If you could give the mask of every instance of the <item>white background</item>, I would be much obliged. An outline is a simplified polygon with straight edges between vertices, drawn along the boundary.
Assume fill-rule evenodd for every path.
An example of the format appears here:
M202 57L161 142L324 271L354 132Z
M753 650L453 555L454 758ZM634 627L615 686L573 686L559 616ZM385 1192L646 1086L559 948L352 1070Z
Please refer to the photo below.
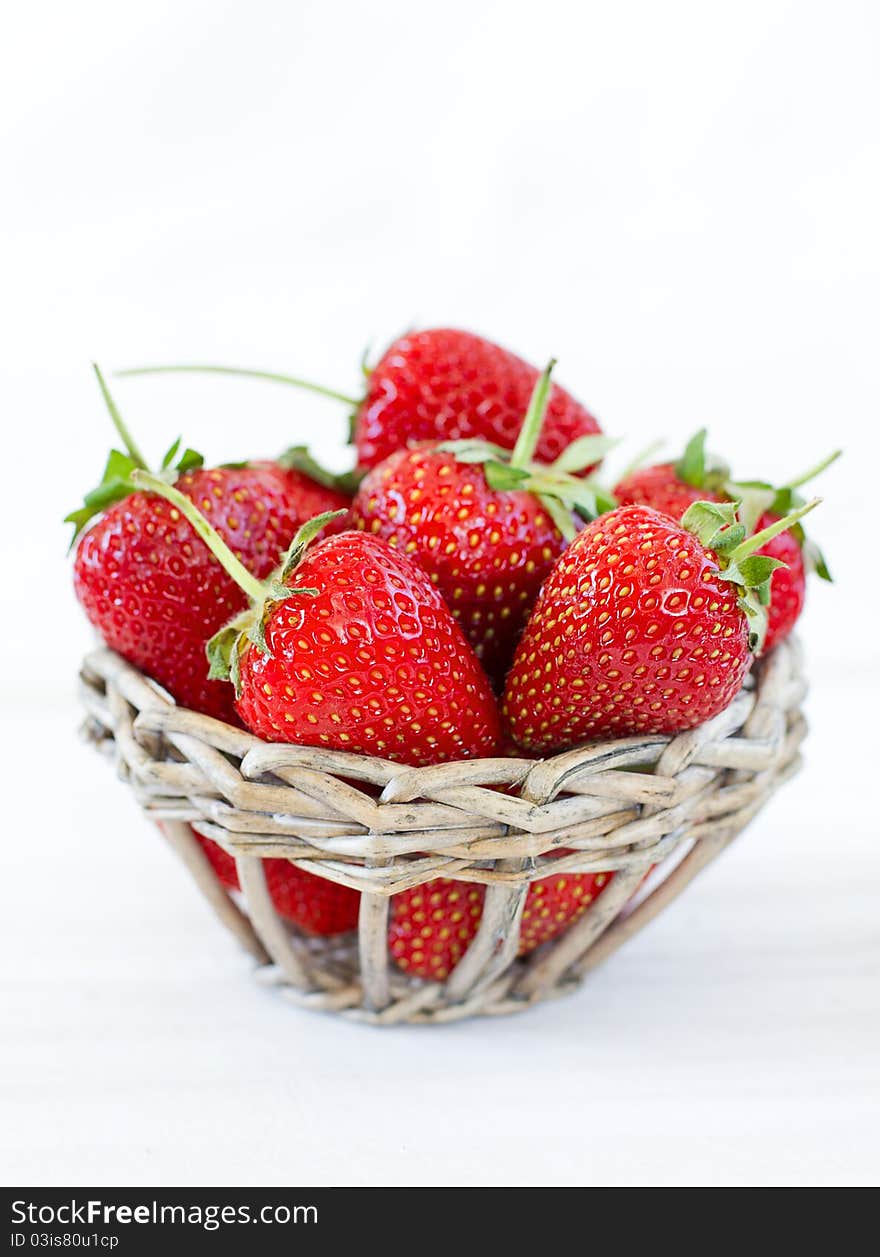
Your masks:
M1 1179L18 1183L870 1183L879 1175L880 858L872 782L878 705L876 491L880 251L879 12L873 3L505 3L205 2L99 3L25 5L6 18L0 55L2 424L5 461L2 555L4 824L0 849ZM382 1033L295 1011L249 983L244 963L105 766L75 741L74 671L90 639L70 593L60 518L96 480L110 437L89 367L191 358L276 367L356 389L358 355L412 324L466 324L539 361L558 355L558 376L635 450L660 434L674 447L704 422L742 473L785 477L840 443L847 459L821 482L827 500L815 524L839 583L812 591L804 629L814 678L807 768L673 910L620 953L579 995L516 1019ZM181 430L214 461L272 452L302 439L342 466L343 410L266 384L175 378L119 382L117 398L144 446L156 454Z

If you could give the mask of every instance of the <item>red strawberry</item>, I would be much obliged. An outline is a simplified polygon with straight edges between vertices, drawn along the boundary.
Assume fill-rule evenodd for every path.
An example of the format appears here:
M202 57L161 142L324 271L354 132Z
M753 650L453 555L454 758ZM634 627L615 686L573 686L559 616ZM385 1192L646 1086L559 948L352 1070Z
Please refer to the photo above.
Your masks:
M777 561L755 553L770 537L766 532L747 539L733 504L696 503L679 523L649 507L622 506L585 527L562 556L545 583L518 648L506 686L503 710L516 743L540 753L603 738L678 732L692 727L723 711L738 692L751 661L751 649L759 649L769 583ZM815 502L773 525L773 532L793 525Z
M790 633L802 610L805 598L806 572L802 548L791 533L781 533L760 550L761 554L780 560L786 566L776 569L771 578L771 601L768 610L768 625L763 650L768 651ZM631 473L614 488L614 495L621 505L647 505L679 521L690 505L699 500L725 501L731 499L722 493L698 489L680 480L673 463L643 468ZM766 512L757 519L756 530L767 528L778 516Z
M356 411L354 438L360 466L371 467L410 442L428 440L483 439L513 450L527 406L540 372L514 354L474 334L454 329L434 329L406 334L391 345L369 375L367 395ZM560 387L554 385L536 455L541 462L554 462L577 438L601 432L597 420Z
M272 903L280 915L308 933L323 936L347 932L357 928L360 899L359 892L303 870L285 859L265 858L263 864ZM240 889L235 860L217 844L192 830L221 883L229 889L236 891Z
M306 446L295 446L289 448L273 462L286 477L289 485L297 494L304 508L311 507L310 512L305 515L305 520L330 511L337 513L337 517L325 525L323 536L342 531L351 526L347 512L362 476L355 472L341 473L330 472L314 459Z
M477 442L452 442L397 451L366 475L352 504L352 526L379 536L420 562L450 607L491 678L500 687L542 581L576 531L571 507L577 505L592 516L613 504L609 500L597 504L595 490L584 480L530 463L540 430L550 389L550 367L538 379L517 445L509 462L497 447ZM579 442L581 460L588 463L605 443L602 438L588 438L589 454Z
M372 532L421 563L449 605L489 675L496 683L502 681L540 585L567 542L540 500L528 491L503 492L489 489L482 466L458 463L455 454L436 447L397 451L367 476L351 510L353 527Z
M317 515L332 512L347 512L352 498L337 489L328 485L323 485L302 471L292 467L286 467L280 461L276 463L266 463L265 466L276 468L287 491L296 503L299 522L303 523ZM343 518L328 522L324 535L343 530L347 525L347 521ZM261 466L264 464L251 463L250 466Z
M206 366L164 366L133 369L122 374L137 375L170 372L210 372L259 378L304 388L352 405L352 435L361 468L373 467L397 450L414 442L471 439L486 440L508 450L513 448L527 404L540 372L516 355L477 335L457 329L433 329L405 334L392 343L374 368L367 372L367 394L358 399L293 376L241 368ZM538 462L553 462L577 439L601 432L597 419L560 387L554 386L537 454Z
M739 500L750 509L750 523L755 531L762 531L803 501L793 490L820 472L839 456L839 450L809 473L778 489L764 482L735 483L724 465L708 463L704 452L705 430L701 430L691 441L680 461L641 468L628 473L613 490L619 505L646 505L679 521L693 503L700 500L722 501ZM808 565L825 579L830 579L824 560L817 550L807 543L802 528L797 527L791 532L783 532L773 538L757 552L784 563L772 574L770 589L771 596L764 650L769 651L790 633L803 608Z
M422 570L381 540L358 532L344 532L306 549L327 518L321 516L302 528L289 549L278 579L264 585L249 575L189 501L154 477L136 471L135 481L160 493L183 512L251 599L252 609L219 632L210 645L213 676L228 676L236 685L238 713L251 731L265 740L320 746L379 756L415 766L495 753L500 737L498 712L486 677L448 609ZM297 587L288 584L295 571Z
M477 932L482 914L485 891L483 886L446 879L437 879L392 897L388 939L390 952L396 963L407 975L440 981L445 980L461 959ZM600 894L613 878L613 873L585 874L564 873L535 881L529 888L524 906L518 955L523 956L564 932Z
M74 564L74 586L86 615L108 645L164 686L182 706L237 724L230 687L209 679L204 647L208 638L246 605L246 598L181 515L158 496L136 491L130 475L145 462L121 420L99 373L100 384L128 453L112 452L101 487L87 497L85 507L69 516L79 533L98 511L104 513L79 539ZM258 578L266 577L275 567L297 529L317 502L335 506L339 497L312 482L298 483L273 464L202 470L200 457L188 449L172 472L169 466L176 454L176 445L164 462L166 478L175 477L178 490L201 508L246 567Z
M804 547L793 532L783 532L772 539L756 552L761 555L775 559L782 565L772 573L770 588L770 601L767 610L767 627L762 649L766 654L791 633L803 609L806 591L807 566ZM770 527L780 516L774 512L765 512L758 519L755 525L756 532ZM828 572L823 562L820 570Z
M628 473L614 488L613 493L619 505L642 505L650 507L679 521L693 503L700 500L725 501L725 495L706 486L696 487L685 482L676 471L676 464L670 462L641 468Z

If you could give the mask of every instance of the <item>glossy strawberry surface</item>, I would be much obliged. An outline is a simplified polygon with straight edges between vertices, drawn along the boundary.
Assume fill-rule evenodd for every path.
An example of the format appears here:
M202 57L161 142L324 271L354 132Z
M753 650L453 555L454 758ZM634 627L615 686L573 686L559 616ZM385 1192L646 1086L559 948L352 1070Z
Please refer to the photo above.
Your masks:
M356 411L354 437L360 466L373 467L396 450L414 442L479 437L510 450L514 445L539 371L515 355L484 338L456 329L434 329L410 333L395 341L369 375L367 395ZM545 463L555 460L576 438L601 431L597 420L562 388L554 385L536 457Z
M528 491L490 490L482 465L459 463L453 453L430 447L397 451L366 476L351 508L352 525L386 540L392 546L419 561L457 619L493 682L500 687L541 584L567 544L538 498Z
M360 899L358 892L303 870L283 859L266 858L263 862L270 897L278 914L310 934L325 936L347 932L357 928ZM236 892L240 889L235 860L217 844L192 830L222 885Z
M377 537L354 531L332 536L308 549L289 581L299 589L317 589L316 594L296 593L272 606L265 623L266 653L249 644L241 654L241 696L236 706L247 727L262 739L336 748L418 765L495 753L499 742L499 716L488 680L457 622L421 567Z
M724 495L706 488L696 488L680 478L673 463L665 463L640 468L625 476L614 488L613 493L620 506L637 505L648 506L665 514L678 522L693 503L699 500L720 501L725 500Z
M485 892L484 886L447 879L437 879L392 897L388 939L390 953L397 966L410 976L443 981L460 961L477 932L482 915ZM523 956L560 935L579 918L613 878L613 873L585 874L564 873L535 881L528 890L523 912L518 955Z
M178 511L158 496L137 491L110 507L79 539L74 564L74 590L87 615L105 643L166 688L180 705L236 724L232 690L225 682L209 681L204 647L209 637L246 605L246 598ZM317 502L326 502L324 509L337 509L337 495L313 483L298 485L274 465L189 471L178 479L176 488L193 501L249 570L261 579L270 574L301 523L314 514Z
M351 499L341 492L318 483L309 476L296 469L283 468L275 464L269 463L265 465L276 469L287 489L297 504L299 518L303 522L325 512L346 510L350 507ZM325 535L342 530L347 522L344 518L337 521L332 521L327 527Z
M564 552L545 583L519 645L505 690L503 710L514 740L528 750L544 752L599 739L639 734L672 733L693 727L724 709L738 692L751 661L747 617L738 604L738 589L721 576L716 559L698 540L670 518L648 507L620 507L588 525Z
M802 547L790 532L784 532L767 542L757 553L782 561L786 566L775 571L771 578L771 602L768 611L768 626L763 648L764 654L791 632L803 608L806 590L806 572ZM666 463L639 469L623 479L613 490L620 505L645 505L660 511L678 521L694 502L700 500L725 501L725 495L689 485L678 476L674 464ZM761 531L775 521L776 516L766 513L756 522L755 531Z

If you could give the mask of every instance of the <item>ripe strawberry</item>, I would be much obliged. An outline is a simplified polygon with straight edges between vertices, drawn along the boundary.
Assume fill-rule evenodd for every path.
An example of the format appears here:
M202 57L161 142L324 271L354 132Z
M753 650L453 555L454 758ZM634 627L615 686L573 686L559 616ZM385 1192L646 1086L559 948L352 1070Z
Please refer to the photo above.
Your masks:
M485 891L483 886L447 879L437 879L392 897L388 940L390 952L396 963L407 975L440 981L445 980L461 959L477 932L482 914ZM524 956L562 933L579 918L613 878L613 873L583 874L564 873L535 881L528 890L524 906L518 955Z
M714 716L728 705L739 690L764 631L770 577L779 561L755 553L774 535L795 523L817 503L808 504L749 539L732 503L697 502L679 523L649 507L622 506L588 525L560 558L544 585L516 653L504 694L503 712L517 744L541 753L598 739L686 730Z
M367 394L356 410L354 437L360 466L372 467L384 460L388 455L414 441L476 439L491 441L504 449L512 449L540 371L512 353L476 335L456 329L433 329L410 333L396 340L369 374ZM560 387L554 385L536 455L538 461L553 462L578 438L601 432L597 420Z
M185 707L238 724L229 687L209 678L204 649L207 639L246 605L246 598L181 515L158 496L136 491L131 474L145 462L122 421L98 372L105 400L128 453L111 452L101 487L87 497L85 506L68 517L75 525L74 587L87 616L107 645L159 682ZM335 506L339 497L311 482L290 480L290 474L271 464L203 469L200 456L188 449L172 469L177 450L176 444L163 463L163 477L176 479L177 489L206 513L246 567L260 579L272 572L299 525L317 503ZM82 530L98 512L101 517L80 536Z
M803 545L797 538L794 532L783 532L771 540L756 553L777 560L781 565L771 575L770 600L767 609L767 627L763 645L763 653L767 653L790 634L800 616L805 602L807 567ZM757 531L768 529L779 517L777 512L766 512L758 517L755 527ZM822 571L828 572L823 562Z
M500 687L541 584L576 530L571 508L577 506L591 517L614 504L605 497L597 503L595 488L555 467L543 468L531 462L549 398L551 365L538 379L514 454L508 459L498 447L481 442L453 442L398 450L366 475L350 509L352 526L383 538L421 563L459 621L491 679ZM609 444L603 438L590 437L566 453L564 466L587 463Z
M275 469L286 489L296 503L299 523L303 523L320 514L331 512L342 513L342 517L329 522L325 529L325 535L342 530L348 525L344 516L351 504L351 498L334 487L321 484L301 470L286 466L280 460L275 463L249 463L251 467L262 466Z
M347 932L357 928L360 899L358 892L303 870L284 859L265 858L263 864L272 903L280 915L308 933L324 936ZM235 860L217 844L192 830L221 883L229 889L236 891L240 889Z
M391 344L375 367L367 371L367 392L363 398L352 397L296 377L269 372L214 366L164 366L132 369L121 374L138 375L168 372L207 372L260 378L304 388L348 403L353 407L352 434L360 468L372 468L396 451L414 442L474 439L489 441L508 451L513 448L531 394L540 372L516 355L477 335L457 329L431 329L404 335ZM536 460L551 463L579 438L600 433L598 420L561 388L554 386Z
M332 515L320 534L325 537L351 528L350 516L351 494L338 486L347 482L346 476L335 476L326 472L303 450L304 458L299 460L300 449L291 449L275 460L249 460L246 466L273 472L296 503L299 526L320 514ZM311 475L304 467L315 468L317 475Z
M265 584L252 578L188 500L154 477L136 471L135 482L161 494L182 511L251 600L252 608L215 635L209 646L213 677L228 677L235 684L238 712L249 730L266 740L319 746L374 755L414 765L495 753L500 737L498 711L484 673L445 604L422 570L381 540L358 532L344 532L306 549L328 519L321 515L302 528L292 544L276 579ZM295 571L298 586L288 584Z
M793 491L815 476L839 456L839 450L812 471L778 489L765 482L733 482L727 467L722 464L707 462L704 449L706 432L702 429L689 443L682 457L678 461L639 468L626 475L613 490L619 505L643 505L651 507L679 521L693 503L700 500L723 501L736 500L742 502L741 515L749 528L760 532L804 501ZM790 633L803 608L807 570L811 568L823 579L830 580L826 564L817 549L807 542L803 529L796 525L793 530L774 536L758 553L779 560L782 564L771 577L768 623L763 650L768 651Z
M698 487L690 485L681 478L676 469L677 464L671 462L639 468L629 473L614 487L613 492L619 505L644 505L657 510L678 522L690 506L698 500L725 501L725 495L705 485Z
M344 513L326 524L323 535L343 531L350 526L347 512L362 477L358 472L336 473L329 471L314 459L306 446L295 446L289 448L273 462L286 475L288 482L302 497L303 506L311 505L312 511L306 518L332 511ZM314 492L310 501L305 495L310 492Z

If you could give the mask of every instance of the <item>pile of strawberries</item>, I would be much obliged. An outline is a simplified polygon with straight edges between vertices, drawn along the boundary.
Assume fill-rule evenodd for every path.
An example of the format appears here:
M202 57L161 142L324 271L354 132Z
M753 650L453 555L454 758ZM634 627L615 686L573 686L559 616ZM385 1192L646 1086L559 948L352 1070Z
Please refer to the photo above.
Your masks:
M418 766L476 757L547 754L601 739L683 731L720 713L738 692L755 657L787 637L802 611L807 570L829 574L799 521L814 506L797 495L807 475L782 486L733 479L727 467L707 458L701 432L677 461L635 468L609 492L596 475L610 444L589 412L543 372L482 338L456 330L428 330L397 339L371 371L351 422L356 472L331 477L299 446L276 459L205 467L201 456L177 443L151 472L98 371L98 381L124 448L111 452L101 484L73 514L75 594L102 640L190 709L249 730L262 739L348 751ZM480 924L483 888L442 878L393 897L389 941L391 955L407 974L443 980L460 959ZM359 894L279 860L266 860L267 881L278 912L307 933L336 934L356 927ZM525 954L570 926L611 880L610 874L552 876L533 883L526 902L519 952ZM235 863L217 844L198 838L221 882L237 889Z

